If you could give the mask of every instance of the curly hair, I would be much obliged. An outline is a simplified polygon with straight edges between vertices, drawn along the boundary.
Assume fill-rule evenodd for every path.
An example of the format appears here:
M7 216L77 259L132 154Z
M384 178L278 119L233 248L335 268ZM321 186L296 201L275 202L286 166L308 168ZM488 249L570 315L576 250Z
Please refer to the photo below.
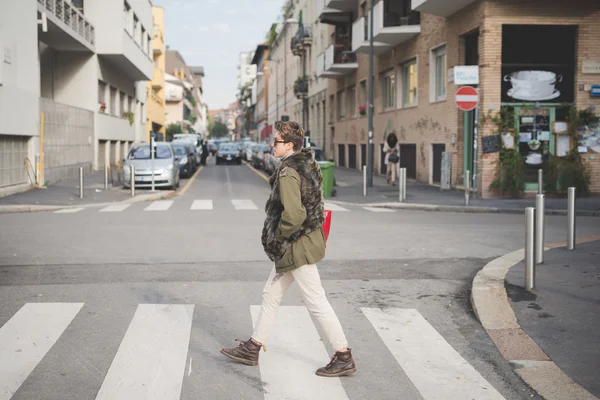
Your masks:
M282 140L286 142L292 143L294 151L298 151L302 148L305 134L303 128L296 122L290 121L286 122L282 121L277 121L275 125L276 130L280 133Z

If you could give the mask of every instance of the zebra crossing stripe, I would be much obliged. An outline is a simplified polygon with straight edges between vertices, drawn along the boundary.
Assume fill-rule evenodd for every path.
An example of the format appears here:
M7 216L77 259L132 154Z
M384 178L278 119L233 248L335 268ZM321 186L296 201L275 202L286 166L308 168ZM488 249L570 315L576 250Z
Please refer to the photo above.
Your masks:
M54 213L76 213L81 211L85 209L83 208L64 208L66 209L62 209L54 211Z
M128 208L131 204L113 204L115 205L110 205L100 210L100 212L121 212Z
M256 210L258 209L256 205L251 201L253 200L241 199L232 199L231 202L235 209L238 210Z
M26 303L0 330L0 400L9 400L41 360L56 342L83 306L83 303Z
M176 399L180 398L191 330L194 305L154 304L140 304L131 322L97 396L95 400L122 399L142 399L153 400Z
M172 200L159 200L153 202L144 209L144 211L165 211L169 209L172 205L174 201Z
M194 200L194 201L190 209L193 210L212 210L213 208L213 201L211 200Z
M374 207L363 207L364 210L372 212L379 213L394 212L394 210L386 208Z
M401 367L425 400L448 399L504 400L503 396L481 376L427 321L416 309L398 309L360 308Z
M278 312L277 318L271 332L269 341L265 344L269 351L261 352L259 366L265 392L264 400L287 399L322 399L335 400L348 398L339 378L323 378L316 375L315 371L320 367L326 365L330 358L306 308L302 306L281 306ZM260 311L260 306L251 306L253 325L256 325Z
M324 209L334 211L349 211L349 210L336 204L332 203L324 202Z

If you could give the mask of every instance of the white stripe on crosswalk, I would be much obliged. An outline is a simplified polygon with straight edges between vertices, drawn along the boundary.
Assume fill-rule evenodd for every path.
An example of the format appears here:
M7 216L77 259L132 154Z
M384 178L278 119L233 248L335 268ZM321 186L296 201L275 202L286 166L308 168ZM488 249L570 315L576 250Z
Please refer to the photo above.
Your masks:
M232 199L231 202L236 210L256 210L258 209L256 205L254 204L252 200L242 199Z
M325 210L338 211L349 211L349 210L338 205L337 204L325 202L324 204L324 208Z
M123 211L128 208L131 204L113 204L115 205L110 205L100 210L100 212L119 212Z
M326 399L331 400L348 399L343 387L339 378L322 378L315 374L316 369L328 363L329 357L309 314L305 306L283 306L279 309L276 321L270 334L270 338L266 346L269 351L261 352L259 365L261 376L265 390L264 400L277 399ZM260 306L251 306L253 325L256 325L260 310Z
M116 399L146 399L151 400L176 399L180 398L191 330L194 305L152 304L139 305L128 329L95 400Z
M194 201L190 209L193 210L212 210L213 208L213 201L211 200L194 200Z
M425 400L442 399L463 399L496 400L504 399L458 352L451 347L416 309L396 309L360 308L399 364Z
M376 207L363 207L363 209L372 212L381 213L385 213L394 212L394 210L386 208Z
M9 400L58 339L80 310L84 304L80 303L26 303L0 330L0 400Z
M153 202L144 209L144 211L165 211L169 209L173 203L175 201L171 200L158 200L160 201L155 201Z
M79 212L85 209L83 208L64 208L66 209L62 209L55 211L53 212L55 213L74 213Z

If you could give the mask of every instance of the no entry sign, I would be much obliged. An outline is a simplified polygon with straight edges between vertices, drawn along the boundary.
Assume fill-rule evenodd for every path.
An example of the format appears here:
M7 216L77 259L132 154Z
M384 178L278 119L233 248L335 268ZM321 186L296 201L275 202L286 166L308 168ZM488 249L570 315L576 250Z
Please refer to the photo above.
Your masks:
M478 93L476 89L470 86L463 86L458 89L456 95L456 104L460 110L466 111L470 111L476 108L478 104L479 98Z

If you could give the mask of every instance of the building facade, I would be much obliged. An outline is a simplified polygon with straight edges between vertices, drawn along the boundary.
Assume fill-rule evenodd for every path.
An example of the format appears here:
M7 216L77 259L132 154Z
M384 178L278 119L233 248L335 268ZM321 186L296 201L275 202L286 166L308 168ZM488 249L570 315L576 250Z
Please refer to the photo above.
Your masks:
M0 66L0 157L3 161L0 171L0 191L4 194L29 188L31 184L41 185L76 176L80 166L87 171L108 165L118 166L130 143L143 137L145 131L146 89L138 82L149 80L152 75L151 31L152 25L151 2L142 2L87 0L84 7L76 7L65 1L62 8L55 7L55 1L43 0L16 3L2 0L0 4L0 43L3 55ZM114 21L122 21L120 29L116 29Z
M395 132L400 141L400 166L407 168L408 178L433 185L441 185L443 154L451 157L450 186L462 189L468 170L471 178L470 187L483 197L496 196L489 188L496 175L500 143L510 143L519 150L525 161L526 191L537 191L537 171L548 154L564 154L568 139L554 128L566 119L564 104L571 104L580 109L593 109L600 104L600 99L591 95L591 84L600 79L596 39L600 29L600 4L591 0L555 1L551 5L540 0L519 1L515 0L380 0L374 2L373 18L374 66L374 172L385 173L382 148L387 134ZM354 0L319 0L318 20L330 26L331 36L329 47L319 55L317 75L328 78L328 136L337 165L358 169L367 164L368 123L369 19L369 2ZM480 79L471 83L479 92L479 105L474 111L460 111L456 104L456 90L464 84L455 82L454 69L463 70L465 66L476 72ZM592 170L592 190L600 191L600 159L589 145L583 154ZM511 126L500 142L498 127L491 120L492 115L504 115Z
M165 117L166 113L165 96L165 84L166 50L164 33L165 19L164 8L155 6L152 8L153 26L153 72L152 81L147 82L147 98L146 102L147 106L147 110L146 133L145 140L150 142L150 133L156 133L158 139L165 137L166 130Z
M268 97L269 75L269 48L267 44L264 43L257 46L252 60L252 64L256 65L257 71L257 77L255 81L255 109L254 120L256 123L256 134L253 139L258 142L259 141L268 139L271 135L272 125L268 125L268 117L267 113L268 109Z

